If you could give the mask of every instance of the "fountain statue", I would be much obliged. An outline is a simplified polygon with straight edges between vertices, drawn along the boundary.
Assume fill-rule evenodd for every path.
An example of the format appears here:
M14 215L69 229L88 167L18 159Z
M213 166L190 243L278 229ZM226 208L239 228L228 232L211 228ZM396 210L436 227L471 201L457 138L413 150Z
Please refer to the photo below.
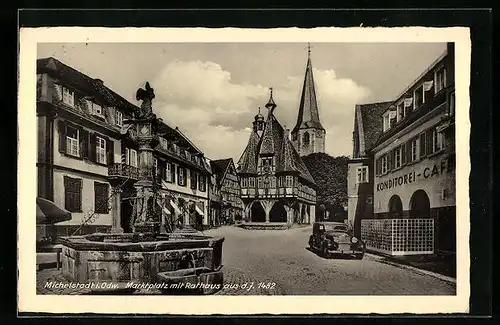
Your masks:
M152 101L156 96L148 81L143 89L137 90L136 96L137 100L142 100L141 106L132 119L124 121L133 130L134 140L138 143L139 169L138 179L134 186L137 194L133 199L133 213L130 217L133 222L132 233L125 233L118 231L77 236L61 237L62 248L62 272L67 278L81 283L98 282L114 282L116 290L134 291L144 283L156 283L163 293L180 293L183 288L195 288L196 293L207 294L220 290L223 280L221 259L224 237L212 237L197 233L182 233L170 232L175 227L162 225L161 216L158 212L158 200L162 200L154 180L153 152L158 142L157 131L161 120L153 113ZM114 225L119 223L114 219Z

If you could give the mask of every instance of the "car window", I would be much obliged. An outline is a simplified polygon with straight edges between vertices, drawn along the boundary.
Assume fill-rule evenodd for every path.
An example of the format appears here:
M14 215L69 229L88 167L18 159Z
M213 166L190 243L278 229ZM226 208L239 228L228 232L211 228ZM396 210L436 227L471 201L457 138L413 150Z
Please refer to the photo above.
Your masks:
M347 232L347 230L348 230L346 226L331 226L331 228L330 229L334 231L343 232Z

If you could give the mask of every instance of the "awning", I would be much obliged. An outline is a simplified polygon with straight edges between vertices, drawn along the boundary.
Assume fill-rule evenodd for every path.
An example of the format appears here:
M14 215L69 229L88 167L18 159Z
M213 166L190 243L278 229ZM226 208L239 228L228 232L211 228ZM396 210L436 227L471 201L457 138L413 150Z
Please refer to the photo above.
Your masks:
M171 200L170 203L171 205L174 209L177 214L181 214L181 210L179 208L173 200Z
M64 209L59 207L53 202L49 200L40 197L36 197L36 216L37 224L52 224L65 221L71 220L71 213Z
M199 205L195 205L195 208L196 212L203 216L204 214L204 212L197 206Z

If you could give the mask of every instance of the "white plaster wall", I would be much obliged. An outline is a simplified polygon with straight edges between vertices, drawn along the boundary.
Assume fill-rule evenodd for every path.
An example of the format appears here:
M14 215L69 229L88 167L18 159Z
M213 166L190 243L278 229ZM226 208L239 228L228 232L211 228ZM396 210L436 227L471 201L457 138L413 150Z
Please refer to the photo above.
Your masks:
M54 202L59 206L63 208L65 207L64 182L64 176L68 176L74 178L78 178L82 179L82 212L72 212L72 218L71 220L59 223L56 225L78 225L82 224L82 217L89 215L89 212L94 210L95 197L94 192L94 183L95 181L103 183L107 183L106 177L93 177L79 173L69 172L57 169L54 169ZM111 214L111 209L108 214L99 214L99 216L92 225L112 225ZM109 190L111 196L111 187L110 185Z

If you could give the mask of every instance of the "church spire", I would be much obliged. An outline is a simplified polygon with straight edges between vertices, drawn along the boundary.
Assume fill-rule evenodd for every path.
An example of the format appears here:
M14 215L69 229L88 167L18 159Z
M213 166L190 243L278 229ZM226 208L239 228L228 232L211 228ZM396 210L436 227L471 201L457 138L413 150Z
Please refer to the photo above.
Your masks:
M308 56L304 80L298 114L297 121L292 133L296 133L299 129L312 128L324 130L321 124L318 110L313 73L312 65L311 60L311 47L308 42Z

